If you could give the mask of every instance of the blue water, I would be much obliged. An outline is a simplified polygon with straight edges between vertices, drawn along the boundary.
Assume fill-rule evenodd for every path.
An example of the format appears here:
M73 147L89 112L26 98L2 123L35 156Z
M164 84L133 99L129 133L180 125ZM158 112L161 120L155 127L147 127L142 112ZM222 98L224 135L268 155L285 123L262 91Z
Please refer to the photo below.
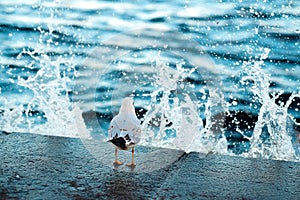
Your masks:
M150 141L149 145L179 137L181 129L175 125L182 122L173 116L176 105L175 99L179 99L184 112L183 102L187 94L194 103L200 120L199 124L186 121L196 127L200 135L209 130L217 134L200 137L209 140L225 138L227 142L227 152L242 154L250 151L255 131L260 134L257 148L272 147L272 131L279 132L283 130L290 138L295 154L299 157L300 124L300 99L297 95L300 91L300 1L294 1L167 1L65 1L33 1L25 3L21 1L0 1L0 36L1 40L0 53L0 109L1 115L0 130L11 132L31 132L40 134L63 135L66 130L73 130L74 119L71 115L75 104L80 107L80 112L87 113L96 111L100 128L105 136L105 131L110 120L117 112L122 98L129 95L135 98L137 117L151 125L144 125L145 130L152 130L156 138ZM204 52L209 68L196 69L192 59L198 56L198 46ZM160 107L171 106L162 113L156 112L156 119L146 119L151 110ZM185 70L175 81L164 82L168 77L175 76L174 70L179 73L178 64ZM275 121L283 118L284 122L273 125L260 126L259 120ZM211 98L214 87L223 99L215 105ZM163 133L158 134L163 114L169 118ZM266 154L265 158L280 158L264 149L260 154ZM89 131L97 138L96 126L87 124ZM265 105L270 105L268 109L275 112L261 113ZM285 110L284 107L291 95L296 95ZM165 65L167 76L154 70L161 69ZM259 65L255 70L260 72L256 74L250 70L255 64ZM221 125L218 120L218 116L222 116ZM299 160L293 156L287 160ZM192 144L197 147L197 140Z

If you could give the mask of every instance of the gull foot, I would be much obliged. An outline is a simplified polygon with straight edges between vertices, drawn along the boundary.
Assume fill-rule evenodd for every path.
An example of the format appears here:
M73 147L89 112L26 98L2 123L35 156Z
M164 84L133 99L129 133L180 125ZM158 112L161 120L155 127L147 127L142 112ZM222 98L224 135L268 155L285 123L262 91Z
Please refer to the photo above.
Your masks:
M126 166L131 167L135 167L137 165L134 163L127 163Z
M119 161L114 161L113 164L116 165L122 165L123 163Z

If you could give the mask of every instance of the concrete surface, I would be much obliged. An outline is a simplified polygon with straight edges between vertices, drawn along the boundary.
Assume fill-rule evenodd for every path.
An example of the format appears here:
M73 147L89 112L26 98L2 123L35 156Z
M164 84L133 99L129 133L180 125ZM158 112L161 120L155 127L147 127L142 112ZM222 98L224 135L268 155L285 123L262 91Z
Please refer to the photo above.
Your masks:
M1 159L0 166L0 199L300 199L300 163L246 158L217 155L200 156L196 153L186 154L171 150L150 150L154 152L165 152L162 157L155 153L157 161L144 159L141 155L136 162L141 165L127 171L121 168L116 169L111 165L101 162L101 156L95 156L95 152L89 151L87 145L79 139L43 136L39 135L14 133L10 134L0 132L0 155ZM151 166L163 165L162 169L157 168L143 172L147 164ZM167 156L174 158L172 163L162 164L170 161ZM107 154L113 154L112 147ZM128 157L119 157L123 159Z

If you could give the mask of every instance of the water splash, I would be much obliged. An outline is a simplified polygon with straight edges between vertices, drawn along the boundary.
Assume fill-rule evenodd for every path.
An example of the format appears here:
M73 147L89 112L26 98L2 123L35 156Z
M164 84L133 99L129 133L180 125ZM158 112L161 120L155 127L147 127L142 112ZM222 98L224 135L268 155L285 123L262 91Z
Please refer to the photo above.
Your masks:
M244 85L249 84L249 80L253 82L251 89L254 95L254 99L260 103L261 105L258 116L258 121L256 122L252 137L250 141L251 143L251 147L249 151L246 155L247 156L258 158L258 157L270 159L289 160L299 160L293 147L291 136L287 133L287 121L290 116L288 113L288 108L294 98L299 97L299 94L294 94L290 97L285 106L276 105L275 100L279 97L280 93L270 98L270 91L269 87L270 81L270 75L266 74L261 67L264 63L264 61L268 56L270 49L265 48L263 53L258 61L253 61L245 62L243 66L243 70L246 75L241 80Z
M29 99L26 104L15 105L11 100L4 97L0 97L1 102L4 108L0 110L0 129L9 132L28 132L42 134L75 137L89 135L81 116L82 112L79 107L70 101L70 96L74 91L72 87L73 81L72 76L76 79L76 67L73 61L74 43L68 44L66 52L67 57L51 55L53 51L65 46L59 43L59 31L65 29L52 23L60 20L53 20L57 14L55 9L60 7L58 1L44 5L40 4L41 13L48 13L47 9L50 7L50 17L42 24L35 28L40 34L37 42L37 46L25 48L17 59L25 58L27 61L26 68L37 70L35 74L28 77L10 81L29 90L23 98ZM188 152L192 151L208 153L213 152L224 154L228 154L227 143L224 133L223 126L227 111L223 94L219 90L219 86L209 87L209 82L202 88L198 88L195 84L189 83L185 79L193 74L198 68L184 68L180 61L174 68L157 59L154 66L156 76L155 78L154 91L150 93L151 98L149 107L145 117L145 142L149 145L180 149ZM246 85L252 84L251 90L254 95L254 100L260 104L259 116L254 129L249 152L245 156L300 161L289 133L289 120L300 126L287 111L295 98L300 98L298 93L294 92L284 106L274 103L280 94L270 96L269 82L270 78L261 67L268 56L269 50L265 48L265 52L258 61L245 62L243 67L244 75L242 82ZM128 34L129 40L123 40L125 49L138 49L135 45L142 42L157 46L156 39L145 40L145 38L136 36L141 34ZM179 43L177 38L173 38L175 46L171 48L175 52L178 47L189 47L183 50L187 53L192 53L188 49L196 50L189 43ZM111 56L112 52L108 50L107 55L101 52L102 58ZM106 113L109 108L108 103L103 101L98 104L104 104ZM195 54L190 60L194 60L200 57L198 50ZM244 137L249 138L242 131L237 129ZM90 89L90 85L83 83L84 87ZM119 53L122 45L116 45ZM98 65L99 59L99 54L95 55ZM92 74L100 69L91 69ZM124 85L120 84L120 89L124 90ZM202 96L194 95L201 92ZM255 29L257 35L260 29ZM216 32L219 37L223 35ZM287 38L294 36L288 34ZM80 30L75 33L80 35ZM166 45L163 49L169 49ZM212 35L213 31L207 34ZM179 52L183 48L178 48ZM110 81L105 83L109 85Z
M162 61L159 54L155 62L152 66L155 70L155 80L154 87L157 89L151 93L151 102L144 117L144 120L142 128L144 133L144 145L151 145L160 147L177 148L187 151L191 142L198 130L193 130L193 123L191 127L192 129L189 134L185 134L183 126L187 125L187 121L186 114L191 115L190 119L196 118L192 115L198 116L198 112L188 113L186 109L193 105L184 106L188 103L183 99L190 99L188 92L190 85L183 84L183 80L193 73L196 69L185 69L182 67L183 63L181 62L177 63L175 69L171 68L168 64ZM202 121L198 124L201 126ZM178 92L179 89L182 92Z
M66 57L62 55L56 56L50 56L48 53L58 45L54 40L60 36L54 34L54 30L60 30L50 21L44 29L42 25L36 27L40 34L35 47L24 48L22 52L15 58L18 60L26 60L24 67L30 69L38 69L34 75L31 75L26 78L18 77L15 84L28 90L27 99L29 99L27 103L22 105L16 105L10 104L4 98L5 105L5 109L1 118L0 124L1 130L9 132L21 132L70 137L89 137L83 120L81 116L82 114L78 106L71 103L69 95L72 90L72 77L76 77L75 63L73 62L72 57ZM50 8L50 19L54 19L56 13L51 5ZM39 5L42 13L47 7L43 7L43 2ZM73 75L69 74L73 71Z
M156 71L156 76L155 88L158 88L151 95L151 102L148 111L145 115L143 125L144 139L144 145L179 149L188 152L194 151L204 153L214 152L215 153L227 153L227 143L222 130L224 119L220 112L225 111L224 107L223 97L217 88L208 90L208 87L204 85L200 88L190 83L186 83L185 79L189 77L195 72L199 72L197 67L187 69L183 67L183 63L177 63L175 69L170 67L167 63L163 62L158 55L154 67ZM204 107L206 113L202 113L206 119L206 125L204 126L203 120L200 115ZM195 90L203 95L200 97L195 95ZM218 117L215 116L218 112Z
M66 75L61 68L62 63L63 65L67 62L60 58L52 60L45 54L41 53L41 57L36 57L32 56L33 52L23 52L23 54L27 54L31 56L40 64L41 68L35 75L27 78L26 80L22 78L18 78L18 85L28 88L33 92L33 96L26 106L25 113L29 132L51 135L73 137L79 137L79 133L76 128L78 123L82 123L84 122L77 117L82 115L78 107L70 102L69 94L71 90L70 86L72 81ZM43 124L35 124L33 127L30 118L30 111L37 110L42 112L46 122Z

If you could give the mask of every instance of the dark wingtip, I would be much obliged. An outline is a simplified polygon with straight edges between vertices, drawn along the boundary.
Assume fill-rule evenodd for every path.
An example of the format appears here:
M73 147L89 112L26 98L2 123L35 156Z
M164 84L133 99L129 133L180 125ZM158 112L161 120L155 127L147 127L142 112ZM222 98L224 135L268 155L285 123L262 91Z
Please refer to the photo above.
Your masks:
M127 133L124 138L127 140L130 139L129 135Z
M122 149L123 147L123 149L127 147L125 146L126 142L124 138L120 137L118 138L114 138L110 140L108 140L116 146Z

